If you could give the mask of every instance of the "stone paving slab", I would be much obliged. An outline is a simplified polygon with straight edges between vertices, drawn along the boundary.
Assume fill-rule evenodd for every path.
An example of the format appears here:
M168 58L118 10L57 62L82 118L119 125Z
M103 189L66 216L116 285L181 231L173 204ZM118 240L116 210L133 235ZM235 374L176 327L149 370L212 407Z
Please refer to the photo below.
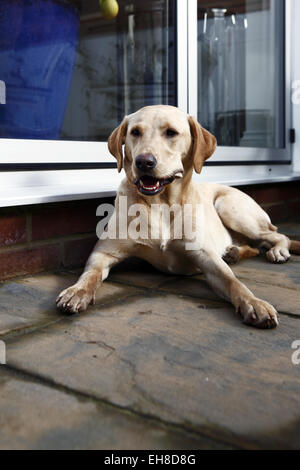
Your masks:
M251 280L251 276L239 275L236 273L238 278L258 297L271 303L278 311L278 312L292 314L290 315L300 316L300 297L299 290L281 287L275 284L268 284L266 275L265 282L259 282L252 280L258 277L254 275ZM176 280L171 280L158 288L159 290L169 292L176 293L180 292L185 295L216 302L218 304L223 303L225 306L225 302L207 286L205 281L198 276Z
M224 306L229 305L225 301L218 296L208 285L205 280L203 275L196 275L194 276L178 278L174 277L169 277L169 280L159 287L159 291L168 292L175 294L188 296L195 297L201 299L205 299L205 301L212 301L216 302L219 306L223 304Z
M244 261L233 267L234 272L255 294L271 302L281 313L279 329L269 331L256 330L242 324L231 305L223 301L207 286L203 276L183 277L164 275L140 260L129 261L114 269L97 294L96 304L84 314L66 317L55 310L55 299L60 290L74 283L80 272L35 275L0 284L0 338L6 341L8 366L0 366L0 448L51 448L168 449L223 448L227 446L238 448L300 448L300 367L292 364L292 342L300 339L300 311L299 307L300 257L293 257L288 264L272 265L262 257ZM295 227L290 227L290 232L297 236Z
M267 262L262 258L244 261L233 267L233 271L240 280L244 282L255 295L268 301L280 312L284 312L300 316L300 265L296 260L300 257L293 257L288 263L281 265L273 265Z
M8 449L13 450L62 450L67 449L78 450L111 449L170 449L227 449L226 445L218 444L206 438L189 434L127 412L123 412L93 400L41 383L33 378L2 368L0 379L0 450Z
M170 276L157 270L148 263L142 260L136 258L132 258L121 263L117 266L112 269L109 275L109 280L139 287L155 288L161 286L170 279ZM178 276L173 276L171 277L175 278Z
M300 285L300 266L299 262L300 257L296 256L292 256L288 262L284 264L273 264L268 262L262 257L242 261L236 265L232 266L231 267L236 275L240 278L247 279L260 283L264 283L276 287L298 290Z
M146 290L141 294L129 297L125 302L103 306L80 316L68 317L64 321L7 341L7 356L9 365L64 387L113 404L136 413L145 414L222 442L242 448L300 448L300 366L293 365L291 360L293 340L300 339L300 323L298 319L282 315L279 329L267 331L257 330L243 325L230 306L189 297Z
M57 311L55 307L55 300L59 292L69 286L75 283L78 278L77 274L60 275L50 274L43 274L35 276L30 276L14 281L1 283L0 288L0 310L1 314L0 329L0 336L13 331L21 331L27 328L31 328L44 325L61 320L61 316ZM104 304L117 301L139 291L137 288L117 285L107 281L97 293L96 300L97 305Z
M261 258L253 260L246 260L236 265L231 267L233 271L240 280L258 297L270 302L278 311L300 316L300 296L299 292L300 282L300 264L295 262L295 256L289 263L282 265L274 265ZM175 293L180 293L186 295L214 301L219 303L224 301L216 294L212 290L207 284L203 275L197 275L195 276L180 278L174 278L170 277L168 281L159 286L159 290Z

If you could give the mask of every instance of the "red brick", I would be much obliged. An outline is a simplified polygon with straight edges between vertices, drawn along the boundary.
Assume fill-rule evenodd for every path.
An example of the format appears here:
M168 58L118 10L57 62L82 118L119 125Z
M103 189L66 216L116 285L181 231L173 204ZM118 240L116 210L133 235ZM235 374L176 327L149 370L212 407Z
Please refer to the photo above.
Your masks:
M251 191L251 196L258 204L262 204L275 203L281 200L279 195L279 191L277 187L271 187L267 188L261 188L255 189Z
M277 224L277 223L282 222L288 219L289 217L287 206L283 203L278 203L280 204L276 204L266 207L262 206L263 208L271 218L272 223Z
M287 204L287 206L288 218L295 219L293 220L298 220L300 216L300 199L298 200L292 201Z
M97 224L96 209L96 204L91 205L80 205L73 207L59 207L41 210L41 211L32 213L32 240L41 240L74 234L94 232L95 234Z
M81 266L85 264L95 245L97 241L97 237L85 238L87 239L69 241L64 243L64 249L65 253L64 257L64 261L63 263L65 267L70 267Z
M19 243L26 242L26 217L11 215L12 216L7 216L2 216L0 219L0 246L7 246Z
M45 270L56 269L60 266L60 244L55 244L53 245L48 245L39 247L22 249L20 250L8 251L0 253L0 280L2 280L17 276L33 273L40 272Z
M300 197L300 188L299 184L296 186L289 186L279 187L279 194L280 200L285 201L296 199L299 199Z
M298 220L300 216L300 200L295 200L297 201L292 201L282 202L273 205L267 206L262 205L263 209L267 212L271 219L273 223L277 223L286 221L291 220Z

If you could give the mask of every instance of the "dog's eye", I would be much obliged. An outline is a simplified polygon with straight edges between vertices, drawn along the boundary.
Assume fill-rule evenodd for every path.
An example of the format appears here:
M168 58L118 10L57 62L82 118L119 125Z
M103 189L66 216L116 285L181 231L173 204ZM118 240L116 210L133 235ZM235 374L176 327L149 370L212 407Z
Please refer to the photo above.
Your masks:
M134 128L131 132L131 134L132 136L137 137L141 136L141 132L138 128Z
M178 135L178 132L172 129L167 129L166 132L166 136L169 137L174 137Z

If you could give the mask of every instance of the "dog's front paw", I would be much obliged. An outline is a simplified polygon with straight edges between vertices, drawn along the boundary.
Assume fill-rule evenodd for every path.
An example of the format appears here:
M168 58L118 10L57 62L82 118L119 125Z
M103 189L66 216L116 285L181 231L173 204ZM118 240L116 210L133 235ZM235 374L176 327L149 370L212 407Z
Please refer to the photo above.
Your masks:
M57 308L65 312L65 313L74 314L86 310L89 305L94 302L94 294L89 292L81 287L75 284L75 285L70 287L66 289L60 293L56 300Z
M279 324L277 312L274 307L267 302L254 297L247 300L242 300L237 310L241 315L245 324L250 325L257 328L265 329L269 329L276 328Z

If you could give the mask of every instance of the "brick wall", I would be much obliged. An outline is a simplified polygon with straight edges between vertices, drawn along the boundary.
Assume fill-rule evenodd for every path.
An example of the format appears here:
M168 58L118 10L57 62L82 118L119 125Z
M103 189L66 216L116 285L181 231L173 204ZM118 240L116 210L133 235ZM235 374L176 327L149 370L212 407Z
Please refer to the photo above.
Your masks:
M103 202L113 203L113 199L92 200L47 204L12 208L0 209L0 280L6 279L26 274L63 268L69 268L83 265L94 246L97 240L96 235L96 226L99 219L96 215L96 209Z
M69 202L12 208L0 209L0 280L6 279L30 273L80 266L84 264L96 241L95 229L99 220L96 216L96 208L103 202L113 203L113 199L103 200L93 200ZM300 218L300 199L299 182L293 183L243 187L239 188L255 199L270 215L274 223Z
M239 188L253 198L269 215L274 224L282 222L300 220L300 181L278 184L274 184L255 186L246 186Z

